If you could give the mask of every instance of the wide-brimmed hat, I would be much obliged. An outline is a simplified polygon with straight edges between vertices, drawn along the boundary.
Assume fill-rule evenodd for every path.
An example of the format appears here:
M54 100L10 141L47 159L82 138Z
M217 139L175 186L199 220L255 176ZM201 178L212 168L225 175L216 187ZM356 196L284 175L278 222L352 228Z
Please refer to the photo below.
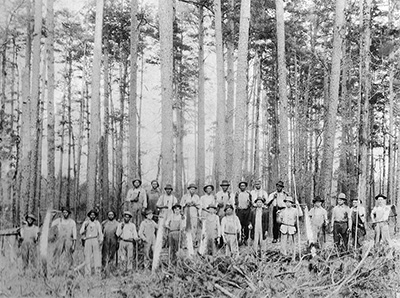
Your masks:
M282 181L278 181L276 184L276 186L279 186L284 187L284 182Z
M146 209L144 213L145 215L146 216L150 214L153 214L153 210L149 209Z
M220 186L230 186L230 182L227 180L222 180L222 183L221 181Z
M173 190L173 188L171 184L166 184L164 188L164 190L170 189Z
M313 199L313 203L319 202L323 203L324 201L324 199L319 196L317 196Z
M214 187L212 184L208 184L204 186L203 189L205 192L207 187L211 187L212 189L212 191L214 191Z
M217 207L213 204L209 204L211 205L208 205L206 209L211 209L212 208L216 210L217 210Z
M375 200L379 200L377 199L382 198L385 200L388 198L382 194L378 194L375 198Z
M193 183L192 183L188 185L187 189L193 188L197 189L197 186Z
M61 212L67 211L70 215L71 214L71 210L70 209L66 207L62 207L61 210Z
M109 213L113 213L114 216L116 216L116 214L114 210L110 210L107 212L107 216Z
M356 197L354 197L354 199L353 197L351 201L357 201L361 204L362 204L362 200L361 200Z
M33 219L33 221L36 221L37 220L35 216L32 214L28 214L25 216L25 220L27 220L29 218Z
M227 209L232 209L233 210L234 209L232 205L231 204L227 204L224 209L224 211L227 211Z
M183 207L179 204L176 204L172 206L172 210L174 210L178 208L180 209Z
M88 218L92 212L93 213L94 213L97 218L98 214L98 211L94 209L90 210L87 214Z
M340 193L338 196L338 199L346 200L346 195L344 193Z
M157 187L159 187L159 182L158 181L154 179L155 180L152 180L150 184L152 185L154 181L155 182L157 183Z
M241 181L238 183L238 187L240 187L241 184L245 184L246 188L248 185L249 184L245 181Z
M284 200L284 202L290 201L288 202L294 203L294 199L290 196L287 196Z
M263 203L265 203L265 200L261 197L257 197L254 202L254 203L258 203L256 202L261 201Z
M124 211L123 214L124 216L127 215L132 218L133 217L132 213L128 211Z
M141 186L142 182L140 178L135 178L132 180L132 184L134 184L137 180L140 184Z

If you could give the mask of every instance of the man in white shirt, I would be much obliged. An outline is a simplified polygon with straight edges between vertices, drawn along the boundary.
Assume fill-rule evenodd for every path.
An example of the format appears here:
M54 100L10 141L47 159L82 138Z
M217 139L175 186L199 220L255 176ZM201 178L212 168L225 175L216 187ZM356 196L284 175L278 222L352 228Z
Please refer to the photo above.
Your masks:
M272 221L273 229L272 227L273 237L273 241L271 242L276 243L280 238L280 224L277 220L277 212L282 209L286 208L285 200L290 196L284 191L283 190L284 186L284 182L282 181L278 181L276 185L276 191L272 192L268 197L268 199L266 203L268 207L269 206L272 205Z
M256 204L255 200L259 198L260 198L265 202L268 198L269 197L267 192L261 188L261 180L256 180L254 183L254 188L251 192L253 206L256 207L257 204Z
M353 242L352 245L358 248L362 246L362 243L366 234L365 224L366 218L366 214L365 207L361 205L361 200L356 199L358 198L353 198L352 203L352 207L350 210L350 221L349 226L351 230Z
M124 215L123 221L118 226L116 232L117 237L119 237L120 241L119 252L119 256L123 264L125 264L125 271L133 270L133 250L134 248L133 243L139 240L136 227L134 223L130 222L132 215L129 211L125 211L123 215Z
M147 206L147 194L145 190L141 186L142 182L139 178L135 178L132 182L133 187L128 190L127 195L125 201L125 210L130 211L133 217L132 222L137 226L139 226L143 219L143 214Z
M389 231L389 226L388 221L391 210L391 206L387 204L387 197L382 194L378 194L375 198L376 204L371 213L371 217L375 232L375 245L379 247L381 243L383 243L391 245L391 241Z
M232 196L229 190L229 188L230 184L228 180L222 180L221 185L220 183L221 190L216 193L216 203L218 208L217 213L220 219L220 221L225 214L224 210L227 204L233 205L234 204Z
M235 195L235 202L236 214L240 221L242 232L241 234L242 236L240 243L246 245L249 237L249 228L250 212L252 205L252 197L250 192L246 189L248 185L247 181L242 181L238 184L239 190Z

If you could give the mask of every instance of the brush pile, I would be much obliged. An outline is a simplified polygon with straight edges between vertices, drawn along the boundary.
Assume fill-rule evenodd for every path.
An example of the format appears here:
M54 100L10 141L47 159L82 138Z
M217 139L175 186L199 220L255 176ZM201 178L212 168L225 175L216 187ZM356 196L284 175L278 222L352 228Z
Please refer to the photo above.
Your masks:
M203 258L197 256L193 259L181 258L176 266L169 267L163 266L161 271L156 274L144 276L122 281L124 293L119 292L121 297L135 295L139 297L281 297L396 297L396 293L400 293L400 253L392 250L383 250L378 252L370 250L362 255L348 254L340 257L333 249L323 251L313 259L310 255L306 255L299 261L292 262L290 258L283 257L277 251L267 251L262 258L257 258L252 254L242 255L237 261L226 257Z

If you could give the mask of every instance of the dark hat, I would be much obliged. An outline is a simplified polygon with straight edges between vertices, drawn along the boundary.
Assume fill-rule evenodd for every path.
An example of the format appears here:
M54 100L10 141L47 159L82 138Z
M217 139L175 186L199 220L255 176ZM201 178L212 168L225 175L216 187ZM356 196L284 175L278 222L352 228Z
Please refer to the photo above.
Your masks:
M245 184L246 188L248 185L249 184L245 181L242 181L238 183L238 187L240 187L241 184Z
M172 206L172 210L174 210L178 208L181 209L182 208L180 204L176 204Z
M116 214L114 210L109 210L107 213L107 214L112 213L113 213L115 217L116 215Z
M173 190L173 188L171 184L166 184L164 188L164 190L170 189Z
M139 181L139 182L141 186L142 182L140 178L135 178L132 180L132 184L133 184L137 181Z
M206 209L215 208L213 209L217 210L217 207L213 204L209 204L211 205L208 205Z
M233 210L234 209L232 205L231 204L227 204L224 209L224 211L227 211L227 209L232 209Z
M379 200L377 199L382 198L385 200L388 198L382 194L378 194L375 198L375 200Z
M257 203L257 201L261 201L263 203L266 201L261 197L257 197L254 202Z
M320 203L324 202L324 198L323 200L320 196L316 196L313 200L313 203L318 202L322 202Z
M147 217L148 214L153 214L153 210L149 209L146 209L144 213Z
M124 216L127 215L131 218L133 217L132 213L128 211L124 211L123 214Z
M282 181L278 181L276 184L276 186L279 186L284 187L284 182Z
M154 184L152 183L155 182L157 183L157 188L159 186L159 182L158 181L154 179L155 180L152 180L150 184Z
M71 210L70 209L66 207L62 207L61 210L61 212L67 211L70 215L71 214Z
M32 214L28 214L25 216L25 220L27 220L29 218L33 219L33 221L36 221L37 220L35 216Z
M193 188L197 189L197 186L193 183L192 183L188 185L187 189Z
M93 213L94 213L97 218L98 215L98 211L95 209L90 210L87 214L88 218L92 212Z
M214 187L212 184L208 184L204 186L203 189L205 192L207 187L211 187L212 189L212 191L214 191Z
M288 202L294 203L294 199L290 196L287 196L284 200L284 202L290 201Z
M222 186L230 186L230 184L228 180L222 180L221 184L219 185Z

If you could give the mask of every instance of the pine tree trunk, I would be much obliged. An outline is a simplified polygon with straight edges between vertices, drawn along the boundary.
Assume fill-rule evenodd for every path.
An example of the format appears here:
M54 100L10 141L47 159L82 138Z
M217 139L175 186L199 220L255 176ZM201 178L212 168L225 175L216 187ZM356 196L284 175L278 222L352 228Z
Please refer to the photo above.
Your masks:
M226 162L225 147L226 145L225 136L226 102L225 97L225 80L223 44L222 25L221 0L214 0L215 26L216 52L217 66L216 64L217 72L217 125L215 141L214 162L215 166L215 182L217 186L222 178L223 180L226 175Z
M59 172L58 177L59 183L58 196L58 208L61 208L64 204L65 203L63 199L63 174L64 154L65 134L65 122L66 124L65 115L65 94L63 97L62 107L61 126L61 133L60 131L61 137L60 151L60 155L59 162L60 160L59 167Z
M227 68L227 74L226 78L227 84L226 109L226 122L225 126L226 144L225 148L226 152L226 170L227 174L225 178L231 178L233 173L232 171L233 161L233 151L234 145L233 141L234 133L234 122L233 124L234 116L234 101L235 97L234 90L235 86L234 75L234 48L235 28L234 24L235 10L235 0L230 0L229 3L228 23L229 31L229 35L226 42L227 54L226 52Z
M90 134L88 144L88 158L87 181L88 186L87 193L87 203L86 205L87 211L94 207L94 205L98 198L96 192L97 165L100 134L100 86L101 64L102 42L103 12L104 0L96 0L96 16L95 27L94 50L92 78L92 89L90 109Z
M255 125L254 144L254 152L255 153L251 152L249 153L253 154L253 161L254 165L253 172L255 179L259 179L260 175L259 167L260 161L259 152L259 148L260 120L260 110L262 93L261 70L261 64L260 61L257 65L257 77L256 75L257 85L256 100L255 104L256 108L255 115L255 120L254 127ZM258 60L259 62L259 58L258 56Z
M287 76L285 52L285 33L283 0L275 0L276 8L276 21L277 43L277 52L278 74L279 96L279 129L280 133L279 140L279 177L275 178L288 182L289 178L289 155L288 132L288 108L286 74Z
M55 197L55 186L56 188L55 179L55 127L54 104L54 91L55 85L54 62L54 0L47 0L47 12L46 16L47 30L46 46L47 52L47 127L47 181L46 204L49 208L53 208Z
M101 183L102 190L102 194L103 202L106 202L106 204L103 203L103 208L107 208L107 210L111 210L112 206L111 202L109 198L109 162L108 158L109 136L109 100L109 69L110 65L109 60L109 44L106 38L104 48L104 109L104 133L102 161L102 168L103 170L101 174L102 178L102 185Z
M161 143L162 165L162 184L173 183L173 101L173 5L172 1L159 0L160 39L161 55L161 87L162 109L162 139Z
M70 53L69 55L68 60L68 72L67 79L68 85L67 90L67 115L68 127L67 162L67 175L66 204L67 208L71 208L71 154L72 132L72 118L71 114L72 114L71 108L72 100L72 57Z
M128 170L128 181L132 181L138 174L137 167L137 67L138 45L138 21L137 17L138 11L138 0L131 0L131 15L130 46L130 61L131 65L130 70L130 83L129 106L129 148L128 153L129 157Z
M198 35L199 40L198 65L199 69L198 74L198 116L197 121L198 129L197 150L197 165L196 169L197 173L197 184L199 187L199 194L201 194L201 186L205 185L205 106L205 88L204 57L204 8L201 4L199 7L199 20Z
M342 52L342 29L344 22L344 14L345 0L336 0L335 22L335 26L333 40L332 61L330 81L329 96L330 99L327 114L325 120L324 143L322 163L321 168L320 195L329 202L331 198L331 192L333 172L333 166L336 125L337 111L339 96L340 72Z
M247 59L248 49L249 32L250 10L251 0L242 0L241 3L239 36L237 69L241 69L237 74L236 99L235 112L236 110L235 121L235 130L233 164L233 181L232 185L235 186L242 178L243 172L242 165L244 149L244 133L246 122L247 96L247 81L248 63Z

